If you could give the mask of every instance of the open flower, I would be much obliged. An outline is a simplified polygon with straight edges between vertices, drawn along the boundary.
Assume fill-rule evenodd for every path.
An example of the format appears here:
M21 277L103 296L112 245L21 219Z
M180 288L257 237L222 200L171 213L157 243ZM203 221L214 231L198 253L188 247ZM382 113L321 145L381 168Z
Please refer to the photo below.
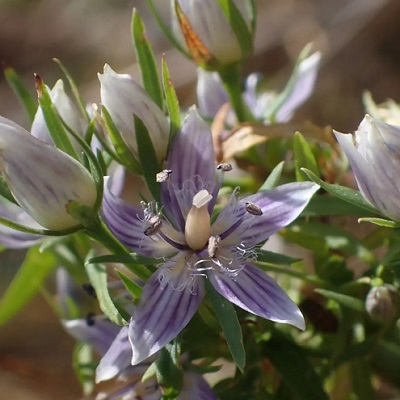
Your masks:
M206 275L214 288L228 300L249 312L277 322L288 323L303 329L304 319L298 308L274 280L250 263L256 255L254 247L297 218L317 189L317 185L307 182L286 184L268 192L262 192L237 200L234 194L212 224L211 218L224 172L229 169L226 165L215 166L211 133L208 127L198 115L196 109L192 108L181 129L176 136L169 152L166 168L170 173L169 179L161 183L161 203L159 208L151 202L142 209L128 205L106 188L102 212L108 226L123 243L141 255L152 257L164 257L165 261L144 285L142 295L129 326L129 335L133 350L132 364L136 364L153 354L169 342L187 325L199 306L204 294L204 280Z
M400 165L399 161L400 151L399 141L400 137L400 127L387 124L366 115L354 135L335 132L336 137L343 150L348 158L362 195L383 214L396 221L400 221L400 188L398 182L398 177L400 173Z
M0 170L17 202L32 218L45 228L55 230L64 230L80 225L78 221L68 214L67 209L68 204L73 201L85 206L91 207L95 205L97 194L96 187L92 177L83 165L65 153L52 146L32 136L24 129L10 120L0 117Z

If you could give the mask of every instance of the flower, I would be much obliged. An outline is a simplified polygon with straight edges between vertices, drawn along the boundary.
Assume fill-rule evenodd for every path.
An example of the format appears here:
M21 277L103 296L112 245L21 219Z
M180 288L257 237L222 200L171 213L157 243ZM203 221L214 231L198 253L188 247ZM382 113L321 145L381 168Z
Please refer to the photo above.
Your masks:
M235 26L232 26L219 4L217 0L178 0L177 3L183 15L176 13L175 1L171 1L172 7L172 16L174 23L173 27L176 35L181 41L186 44L195 62L202 64L211 65L215 58L219 64L226 65L234 64L243 60L251 50L252 44L250 43L245 53L238 38L239 33L235 31ZM233 0L234 4L238 9L247 27L252 37L251 27L252 15L248 0Z
M294 113L311 95L314 87L321 58L321 54L317 52L305 58L302 54L298 63L285 89L279 94L273 91L258 91L258 87L261 75L256 73L251 74L247 77L243 94L244 101L257 119L261 120L268 125L273 121L279 123L288 122L292 117ZM198 69L197 92L197 97L201 114L210 118L214 118L222 106L229 101L228 95L217 72L209 72L200 68ZM231 125L235 124L235 118L231 118Z
M155 356L142 362L134 367L130 364L132 351L128 336L128 327L121 328L105 320L101 317L95 317L88 321L84 319L64 320L63 325L67 332L76 339L90 344L102 357L96 371L96 382L98 383L115 378L119 378L120 384L106 392L101 392L97 395L96 400L107 399L114 399L133 400L139 398L145 400L158 400L162 398L161 389L154 374L142 382L143 375L154 360ZM207 383L201 375L186 370L183 375L183 385L181 393L177 398L179 400L192 399L215 400L215 395Z
M28 213L34 220L47 229L56 230L68 229L79 225L78 221L68 214L67 207L70 202L75 202L81 205L91 207L95 205L97 194L96 186L91 175L78 161L53 146L35 138L24 129L8 119L0 117L0 169L13 195L20 207Z
M400 191L398 180L400 169L399 159L400 151L399 141L400 135L400 127L387 124L366 115L354 135L350 134L344 134L334 131L335 135L342 149L348 158L356 179L359 188L363 197L378 209L383 214L396 221L400 221L400 205L399 201Z
M307 182L286 184L268 192L262 192L237 200L233 194L229 203L220 213L212 224L210 220L217 198L225 168L216 169L211 132L193 107L175 138L166 163L166 169L171 171L170 178L161 184L161 209L151 202L142 209L128 205L106 188L102 211L105 220L111 230L124 244L143 256L152 257L163 257L165 261L144 285L142 295L129 326L129 336L133 350L132 364L136 364L152 355L174 338L188 323L196 311L204 295L204 280L206 275L215 289L230 301L249 312L274 321L288 323L303 329L304 319L297 306L273 280L250 262L256 255L254 247L297 218L317 189L317 185ZM216 181L216 171L220 177Z
M82 136L85 134L87 124L81 113L77 109L71 99L66 93L64 89L64 83L60 78L56 83L49 93L53 104L63 121L75 132ZM34 118L31 128L31 135L49 144L53 144L52 139L43 115L42 109L39 107ZM78 150L81 147L73 140L74 144Z
M107 63L104 67L104 74L98 74L101 86L101 101L111 116L113 121L127 145L137 158L137 147L134 123L134 115L142 120L148 131L157 155L160 162L165 156L169 138L169 124L167 119L163 112L153 100L149 96L141 86L134 81L130 75L116 73Z

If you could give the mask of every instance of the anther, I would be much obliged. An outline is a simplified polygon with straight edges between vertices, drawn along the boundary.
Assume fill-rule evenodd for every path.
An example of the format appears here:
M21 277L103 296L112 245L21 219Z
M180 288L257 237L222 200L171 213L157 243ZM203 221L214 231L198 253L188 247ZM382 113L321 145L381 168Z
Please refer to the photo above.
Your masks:
M246 211L251 214L257 216L261 216L263 213L261 208L255 204L250 202L246 202L245 207Z
M161 228L162 224L162 222L159 216L158 215L154 215L150 217L147 222L148 222L149 226L145 229L144 234L147 236L151 236L157 233L158 233Z
M218 250L219 250L219 245L221 241L221 240L220 236L212 236L209 238L208 245L208 253L210 258L216 258Z
M86 322L88 326L92 326L95 325L95 314L90 312L86 316Z
M232 170L232 165L228 163L220 163L219 165L218 163L217 169L223 171L223 172L227 172Z
M172 172L172 170L168 170L166 169L156 174L156 182L162 183L163 182L167 181L169 177Z

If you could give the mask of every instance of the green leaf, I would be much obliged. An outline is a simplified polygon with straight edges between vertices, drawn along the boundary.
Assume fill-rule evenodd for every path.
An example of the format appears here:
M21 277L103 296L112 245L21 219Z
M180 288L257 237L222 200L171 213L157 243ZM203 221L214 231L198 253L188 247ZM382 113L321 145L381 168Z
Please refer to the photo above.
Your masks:
M384 227L393 228L398 228L400 227L400 223L390 220L379 218L374 218L364 217L358 219L358 222L369 222L376 225Z
M44 119L52 139L56 147L68 154L77 160L80 160L65 129L61 119L56 110L53 104L46 86L42 80L38 75L35 75L36 91L37 89L39 104L43 113Z
M357 298L347 295L323 289L315 289L314 291L319 294L329 299L336 301L340 305L354 310L360 312L365 312L365 306L363 301Z
M134 121L138 151L140 163L142 167L143 176L150 191L155 201L160 203L160 196L161 186L156 180L156 176L162 169L158 162L155 150L147 129L143 122L138 117L134 116Z
M139 263L147 265L152 265L160 263L160 259L156 259L143 257L135 253L122 253L118 254L111 254L99 256L94 257L87 260L86 264L97 263L112 263L131 264L135 264Z
M76 375L82 387L84 395L89 396L93 392L95 384L94 385L95 367L95 362L93 354L93 350L89 344L81 343L77 343L73 351L73 368Z
M233 31L234 31L241 48L243 56L242 57L243 59L250 55L253 49L253 33L249 29L245 20L242 15L240 11L232 0L217 0L220 6L228 20Z
M276 338L272 337L268 342L261 343L261 351L263 356L269 359L281 376L283 381L291 390L294 396L289 398L305 400L328 400L329 398L324 389L320 378L316 373L312 365L311 365L302 349L294 343L283 338Z
M301 169L306 173L310 180L320 185L323 189L339 198L374 214L381 214L377 209L364 199L360 192L352 189L335 184L330 184L325 182L319 178L311 171L305 168Z
M113 322L118 325L128 325L127 320L122 316L111 298L108 290L107 281L107 270L105 266L101 264L87 264L85 267L87 273L91 284L95 289L100 308L107 317Z
M117 161L122 164L128 169L135 174L140 173L141 171L141 167L140 165L133 155L130 149L127 145L124 140L114 123L107 109L102 105L102 113L106 126L107 131L115 150L115 152L118 158Z
M371 363L373 367L379 374L399 387L400 387L400 376L399 372L400 368L400 346L397 340L394 342L387 340L382 340L375 346L377 346L375 350L371 356Z
M296 175L297 181L304 181L308 180L306 174L301 169L302 167L306 168L311 171L316 175L319 176L319 171L318 166L309 144L303 136L298 132L296 132L293 139L294 147L294 151L295 165Z
M178 98L171 80L169 70L166 61L165 56L163 56L162 61L162 77L164 94L166 99L166 103L170 120L169 146L173 140L181 125L181 120L179 104Z
M39 253L38 247L33 247L28 251L25 259L13 280L7 289L0 301L0 325L4 324L12 318L27 305L34 295L39 292L44 281L56 266L56 257L50 252Z
M290 265L301 260L300 258L294 258L286 255L273 252L261 249L257 251L257 261L261 262L265 262L270 264L283 265Z
M152 48L147 39L143 22L138 14L136 9L133 9L131 28L132 39L134 44L137 60L140 68L143 86L152 99L160 108L162 110L164 109L163 98L159 77Z
M241 329L236 312L232 304L228 300L223 297L213 288L208 279L206 279L205 282L207 293L222 329L230 351L235 362L240 371L244 371L246 360L246 355L243 342L243 338Z
M115 269L122 282L134 299L139 299L142 291L142 288L130 278L121 271L119 269Z
M272 189L277 186L280 180L285 162L281 161L271 172L268 177L258 191L261 192L267 191Z
M30 122L32 123L36 114L38 106L36 101L32 95L26 87L21 79L13 68L7 67L4 71L5 78L17 97L20 101L24 107L29 117Z

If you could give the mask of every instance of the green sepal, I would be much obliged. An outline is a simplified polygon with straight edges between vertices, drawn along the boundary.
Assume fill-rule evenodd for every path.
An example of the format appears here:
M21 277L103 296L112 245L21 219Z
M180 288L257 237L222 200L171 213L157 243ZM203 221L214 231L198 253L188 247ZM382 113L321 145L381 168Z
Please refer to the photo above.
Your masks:
M320 185L323 189L332 194L352 204L370 212L374 214L381 214L377 209L364 199L360 192L347 187L341 186L337 184L330 184L325 182L319 178L311 171L305 168L302 168L302 171L306 173L310 180Z
M35 75L36 91L37 89L39 104L42 110L45 122L55 146L72 157L79 161L79 158L64 127L63 123L53 104L46 86L42 80L38 75Z
M163 56L162 61L162 77L163 87L170 123L169 141L168 142L170 147L173 140L181 125L181 118L178 98L171 80L169 70L166 61L165 56Z
M260 192L264 192L272 189L277 186L280 180L285 162L281 161L280 163L276 165L269 175L268 177L258 191Z
M144 24L135 7L132 14L131 33L137 60L140 68L141 76L143 85L146 91L152 99L163 111L164 107L164 103L160 81L154 55L152 48L147 39Z
M118 157L117 161L125 166L129 170L135 174L141 174L141 166L132 153L130 149L125 142L123 138L115 125L107 109L102 105L102 113L106 126L107 131L115 150L115 152Z
M85 103L80 95L77 85L72 76L64 65L59 59L53 57L53 61L55 61L59 67L66 77L71 89L72 93L74 96L76 103L77 103L82 114L89 123L90 119L90 118L86 109Z
M157 380L163 388L163 400L175 400L179 394L181 390L183 382L183 372L179 362L179 358L181 353L180 342L176 339L166 346L160 351L158 359L155 362Z
M14 69L10 67L6 67L4 70L4 74L6 79L8 83L19 100L21 102L27 113L30 121L32 123L36 114L38 107L37 101L36 101Z
M345 294L339 293L333 291L322 289L315 289L314 291L319 294L338 303L340 305L353 310L360 312L365 312L365 305L363 301L359 299Z
M240 11L232 0L217 0L221 8L229 22L232 29L233 30L240 45L242 53L242 58L243 60L249 56L252 52L253 48L253 33L255 32L250 31Z
M4 324L20 312L28 303L41 289L42 285L45 280L57 265L57 260L54 254L50 251L40 253L38 247L33 247L27 251L25 259L11 283L8 287L0 301L0 325Z
M144 178L146 182L147 186L155 201L160 203L161 189L160 183L156 182L156 176L162 169L158 162L156 153L148 131L145 125L138 117L134 116L134 122L138 152L139 159L141 164Z
M284 383L292 391L292 396L285 398L295 398L301 400L328 400L329 398L324 390L321 378L318 376L303 350L293 342L283 338L277 338L273 337L266 342L261 343L261 354L270 361L280 374Z
M109 293L107 283L107 269L105 265L91 263L93 264L86 264L85 268L89 278L89 280L94 289L95 289L100 308L105 315L114 323L121 326L128 325L129 315L121 315L120 311L114 303Z
M6 181L3 176L0 176L0 196L4 197L5 199L14 204L18 205L18 204L10 190Z
M90 226L96 218L96 212L94 212L93 208L75 201L70 201L66 206L67 213L71 216L83 226Z
M130 278L121 271L119 269L115 269L116 272L124 285L128 291L132 296L135 299L139 299L142 291L142 288Z
M296 132L293 139L294 151L295 168L296 174L296 178L299 182L308 180L308 178L304 171L302 171L302 168L306 168L312 172L317 176L320 175L318 166L310 146L306 139L302 136L300 132Z
M226 340L234 361L241 372L243 373L246 362L246 355L243 342L243 337L241 327L235 310L233 304L218 293L212 286L208 279L206 279L205 284L208 297L210 300L215 313L223 331Z

